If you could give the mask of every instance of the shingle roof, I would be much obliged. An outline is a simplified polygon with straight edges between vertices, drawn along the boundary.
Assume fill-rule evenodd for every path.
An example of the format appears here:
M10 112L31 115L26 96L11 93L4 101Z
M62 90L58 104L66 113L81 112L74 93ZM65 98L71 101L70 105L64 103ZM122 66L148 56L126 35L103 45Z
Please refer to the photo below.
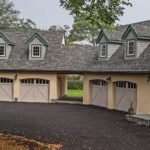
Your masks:
M123 40L121 39L124 33L129 25L122 25L120 26L119 26L114 30L105 29L103 30L108 39L108 40L113 41L119 41ZM145 36L150 37L150 20L146 21L144 21L131 24L133 28L138 35L142 37L143 36Z
M150 37L150 26L146 26L136 25L132 25L133 28L138 35L138 36L143 37Z
M105 28L104 32L107 37L110 41L114 41L112 40L116 41L114 40L118 41L121 41L122 33L122 31L116 31L106 30Z
M31 36L35 34L35 32L3 32L4 36L9 39L10 42L14 43L14 45L8 60L0 60L0 70L3 71L5 70L10 71L14 70L27 71L42 71L69 72L77 72L81 73L88 72L140 72L138 73L146 72L150 72L150 44L140 56L138 59L130 60L124 60L124 48L123 43L109 60L102 61L98 61L99 47L95 46L71 46L65 45L67 46L62 46L62 42L63 32L55 32L51 31L49 32L43 31L38 33L40 36L49 42L49 46L47 48L44 60L29 60L28 48L28 44L26 42ZM109 37L111 38L113 37L118 39L121 37L115 37L116 32ZM144 32L138 34L143 35ZM136 27L140 25L138 24Z

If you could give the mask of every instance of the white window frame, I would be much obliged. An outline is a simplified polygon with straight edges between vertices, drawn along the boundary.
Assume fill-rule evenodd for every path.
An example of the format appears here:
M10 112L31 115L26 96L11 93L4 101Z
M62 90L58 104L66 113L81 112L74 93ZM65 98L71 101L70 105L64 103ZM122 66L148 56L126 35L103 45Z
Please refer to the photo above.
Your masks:
M127 42L127 56L134 56L135 54L135 43L136 45L135 40L130 40L128 41ZM133 52L131 55L129 52L129 45L131 42L134 43Z
M100 45L100 57L101 57L105 58L107 55L107 47L106 43L104 43ZM103 53L102 54L103 46L105 46L105 55L102 55Z
M31 49L32 53L31 51L32 54L32 58L40 58L41 56L41 45L36 44L38 45L34 44L36 45L31 45ZM34 55L34 47L39 47L39 55L37 56L38 55Z
M4 44L0 44L0 46L3 46L4 48L4 55L0 55L0 57L5 57L6 55L6 45Z

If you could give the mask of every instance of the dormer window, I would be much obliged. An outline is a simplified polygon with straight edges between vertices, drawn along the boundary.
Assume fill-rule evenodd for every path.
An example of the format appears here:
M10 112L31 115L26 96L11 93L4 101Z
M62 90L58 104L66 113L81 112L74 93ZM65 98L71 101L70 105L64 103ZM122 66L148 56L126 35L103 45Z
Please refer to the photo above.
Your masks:
M101 48L100 57L106 57L107 53L107 48L106 44L101 44Z
M0 44L0 56L5 56L6 52L6 48L5 44Z
M133 56L135 53L135 41L133 39L132 41L128 41L127 46L127 55L129 56Z
M41 45L32 45L32 57L37 57L35 58L39 57L37 58L41 57Z

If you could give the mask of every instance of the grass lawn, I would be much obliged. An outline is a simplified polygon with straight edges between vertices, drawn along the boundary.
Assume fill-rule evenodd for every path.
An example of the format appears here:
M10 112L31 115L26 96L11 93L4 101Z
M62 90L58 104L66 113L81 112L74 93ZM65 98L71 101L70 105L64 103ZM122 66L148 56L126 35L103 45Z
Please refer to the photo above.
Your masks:
M68 96L73 97L83 97L83 90L68 90L67 93Z

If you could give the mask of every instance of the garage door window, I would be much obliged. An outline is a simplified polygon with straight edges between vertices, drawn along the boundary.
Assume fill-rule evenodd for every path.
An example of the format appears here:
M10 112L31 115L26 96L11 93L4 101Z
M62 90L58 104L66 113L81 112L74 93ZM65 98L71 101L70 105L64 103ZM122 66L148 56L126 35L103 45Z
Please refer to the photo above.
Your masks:
M4 78L0 78L0 83L13 83L13 80L11 79Z
M25 79L20 81L22 82L20 83L27 84L33 84L34 83L34 79Z
M49 84L49 81L48 80L36 79L36 84Z
M20 81L22 82L20 83L27 84L35 84L33 83L38 84L49 84L49 81L48 80L38 79L25 79Z
M128 82L128 88L132 89L136 89L137 87L135 83Z
M91 82L95 85L103 86L107 86L107 82L102 80L94 80Z
M117 82L116 85L116 87L123 88L136 89L137 87L138 86L134 83L130 82Z

